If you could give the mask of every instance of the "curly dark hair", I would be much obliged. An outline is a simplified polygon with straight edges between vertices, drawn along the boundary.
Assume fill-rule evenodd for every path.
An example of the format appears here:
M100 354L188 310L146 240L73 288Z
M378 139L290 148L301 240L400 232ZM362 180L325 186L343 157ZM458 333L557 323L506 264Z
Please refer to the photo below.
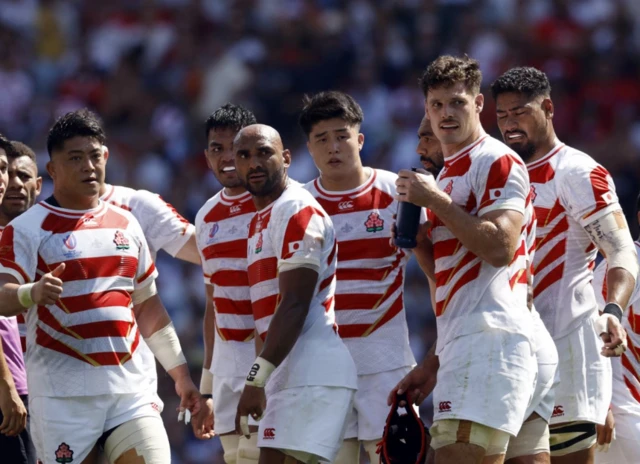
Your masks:
M83 109L67 113L58 119L50 130L47 139L47 148L50 158L54 150L60 150L63 148L65 141L77 136L94 138L103 145L106 143L106 135L101 125L101 121L97 115L85 108Z
M429 90L442 86L449 87L454 85L459 82L463 82L468 90L475 94L479 93L482 80L482 75L478 61L467 56L460 57L456 57L448 55L443 55L434 60L427 68L419 80L419 83L425 97L426 97Z
M306 135L308 137L314 125L322 121L337 118L342 119L350 125L360 127L364 119L363 111L360 106L353 97L345 93L337 91L323 91L311 96L305 95L303 98L303 106L302 111L299 117L299 124Z
M9 158L15 157L16 153L16 149L12 142L8 139L2 134L0 134L0 149L4 150L8 159Z
M551 94L551 85L545 73L533 67L516 67L507 71L497 78L491 85L492 94L494 99L501 94L510 92L523 93L530 99L543 95L547 97Z
M37 163L36 155L34 151L28 146L22 142L13 140L11 143L15 149L15 156L8 156L11 158L18 158L24 156L28 157L30 159L35 163Z
M208 137L211 130L218 129L224 129L228 128L233 130L238 131L247 126L258 123L254 114L250 111L241 106L230 103L226 103L211 114L205 121L205 137Z

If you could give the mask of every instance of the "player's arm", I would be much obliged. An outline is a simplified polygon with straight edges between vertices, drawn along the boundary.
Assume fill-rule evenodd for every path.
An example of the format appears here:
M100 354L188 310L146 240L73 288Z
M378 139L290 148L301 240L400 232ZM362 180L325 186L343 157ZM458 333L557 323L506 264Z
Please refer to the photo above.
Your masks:
M435 266L433 254L433 244L427 235L427 231L430 225L426 223L421 225L418 235L418 242L416 247L412 250L420 267L429 280L431 290L431 284L435 279Z
M620 310L620 317L629 304L629 300L633 292L638 273L638 260L634 243L622 210L618 209L610 212L585 226L585 230L589 235L592 241L606 258L608 266L606 282L607 288L605 304L615 304Z
M397 200L410 202L430 209L468 250L495 267L503 267L510 263L517 249L524 217L519 208L503 207L499 209L492 209L479 216L475 216L468 213L454 202L449 195L439 189L433 175L404 170L399 173L397 184ZM521 199L524 207L524 192Z
M43 275L41 279L34 283L30 283L20 284L16 277L10 274L0 273L0 315L7 317L14 316L22 313L34 305L50 305L55 303L61 294L63 289L63 281L59 278L65 270L65 264L61 263L51 272Z
M206 302L203 326L204 356L202 376L200 384L200 392L203 394L211 395L213 386L213 375L210 370L212 361L215 338L215 310L213 300L213 285L205 285L205 292Z
M13 378L6 361L2 343L0 343L0 409L3 415L3 420L0 426L0 433L9 436L15 436L22 432L26 426L27 416L27 411L16 389Z
M192 233L190 237L186 243L178 252L175 257L181 260L189 262L200 265L201 264L201 260L196 241L195 233Z

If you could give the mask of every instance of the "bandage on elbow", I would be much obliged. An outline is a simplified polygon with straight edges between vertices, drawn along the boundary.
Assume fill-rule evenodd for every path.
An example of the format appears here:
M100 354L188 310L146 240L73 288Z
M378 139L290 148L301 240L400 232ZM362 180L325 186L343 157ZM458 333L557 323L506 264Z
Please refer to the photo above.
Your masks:
M169 323L168 325L154 333L145 340L147 344L156 358L167 372L172 369L183 364L186 364L186 360L183 354L177 334L174 327L173 323Z

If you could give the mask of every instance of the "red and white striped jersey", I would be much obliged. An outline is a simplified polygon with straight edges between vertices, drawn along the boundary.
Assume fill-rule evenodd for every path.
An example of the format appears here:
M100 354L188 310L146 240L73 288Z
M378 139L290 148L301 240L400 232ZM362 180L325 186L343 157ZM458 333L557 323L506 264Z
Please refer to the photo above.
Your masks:
M154 260L160 248L175 257L195 231L194 226L178 213L172 205L166 202L157 194L144 190L136 190L126 187L107 184L107 189L100 199L131 212L140 224Z
M630 298L628 307L622 321L622 324L627 333L627 337L628 349L620 356L620 362L622 369L622 378L631 395L640 406L640 282L636 281L635 288ZM606 283L607 265L606 260L603 260L594 271L593 284L599 309L602 310L606 304L607 292ZM638 254L640 263L640 242L636 242L636 251ZM617 405L623 409L625 405ZM614 382L616 377L614 374Z
M337 192L323 189L319 178L305 185L328 214L333 222L338 243L338 258L335 306L339 334L350 351L358 369L358 374L363 375L391 370L416 364L410 345L403 298L405 267L411 253L390 244L390 230L398 204L394 198L396 174L382 170L371 169L370 177L364 184L353 190Z
M553 338L561 338L577 328L585 318L591 316L597 307L593 289L590 283L598 249L592 242L584 227L605 215L620 208L612 179L607 171L586 154L558 142L556 146L543 158L527 165L531 185L532 199L537 219L536 255L534 261L534 297L535 305Z
M235 196L227 196L223 190L206 202L196 216L196 239L202 262L205 284L214 286L213 297L216 329L211 372L219 376L245 376L256 357L254 340L255 326L252 310L247 267L247 242L250 222L256 211L250 192Z
M513 260L508 266L497 268L482 260L464 246L432 211L427 211L432 224L431 235L433 243L436 278L436 315L438 334L437 354L449 342L460 336L494 328L530 335L530 314L527 306L526 287L526 267L522 258L527 255L526 236L529 218L526 217L526 204L530 189L525 166L513 151L494 138L485 135L453 156L445 158L445 164L437 179L439 187L451 197L454 202L472 215L479 216L498 210L515 210L524 215L519 246Z
M289 184L280 197L267 207L257 212L250 224L248 246L248 271L252 306L256 327L261 337L265 339L272 319L277 309L280 297L279 282L279 269L283 264L302 266L308 263L319 267L316 287L301 334L291 351L272 376L267 387L270 392L290 387L309 386L329 386L357 388L356 368L348 350L338 335L335 321L334 302L336 278L337 244L331 219L309 192L300 186ZM295 270L287 273L293 277Z
M150 285L158 275L139 224L130 213L102 202L93 210L79 211L60 208L45 201L38 203L13 221L4 229L0 243L0 272L14 276L20 284L36 281L63 262L67 265L60 278L64 283L62 296L55 305L32 307L26 312L27 334L27 370L30 395L64 397L137 392L155 388L155 369L152 373L137 349L141 338L133 313L131 293L135 290Z

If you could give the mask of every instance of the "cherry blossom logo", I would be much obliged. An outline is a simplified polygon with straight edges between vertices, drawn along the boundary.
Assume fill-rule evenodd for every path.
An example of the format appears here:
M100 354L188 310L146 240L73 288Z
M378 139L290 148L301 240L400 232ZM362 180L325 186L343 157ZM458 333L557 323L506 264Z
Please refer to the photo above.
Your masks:
M117 249L120 250L126 250L130 248L129 240L127 238L121 231L116 231L115 234L113 242L115 243Z
M74 453L67 444L63 442L60 444L55 453L57 463L65 464L73 461L73 455Z
M383 230L384 226L384 221L380 217L380 215L376 212L372 212L368 217L366 222L364 223L367 232L371 232L373 233L378 232Z
M534 185L531 185L530 187L530 191L531 201L534 202L537 196L536 190Z
M453 179L452 179L443 190L447 195L451 195L451 194L453 187Z
M255 253L257 254L261 252L262 251L263 243L263 236L261 231L256 244Z

